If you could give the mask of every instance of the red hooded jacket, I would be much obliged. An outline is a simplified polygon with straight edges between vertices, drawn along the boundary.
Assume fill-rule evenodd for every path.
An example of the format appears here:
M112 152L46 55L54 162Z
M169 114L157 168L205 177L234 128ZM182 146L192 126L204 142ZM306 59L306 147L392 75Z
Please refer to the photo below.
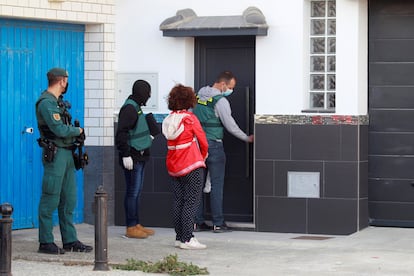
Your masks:
M168 151L166 161L168 173L172 176L177 177L186 175L195 169L202 167L206 167L204 159L205 160L208 154L208 143L204 132L198 119L193 113L186 110L172 111L164 120L162 124L162 131L167 140Z

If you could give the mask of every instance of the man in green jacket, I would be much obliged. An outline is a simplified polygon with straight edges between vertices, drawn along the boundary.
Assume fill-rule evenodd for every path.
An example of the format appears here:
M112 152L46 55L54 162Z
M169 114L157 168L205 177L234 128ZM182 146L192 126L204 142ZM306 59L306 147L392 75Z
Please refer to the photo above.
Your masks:
M64 254L65 250L79 252L90 252L93 248L80 242L77 237L77 233L73 223L73 214L76 204L77 194L76 190L75 167L72 152L75 146L75 139L83 133L83 129L79 127L75 127L71 125L71 118L66 105L62 100L62 95L66 93L68 86L68 73L65 69L59 68L53 68L47 73L48 83L48 88L41 95L36 103L36 117L41 138L38 141L42 148L42 161L44 168L44 173L42 181L42 192L39 207L39 248L38 252L50 254ZM54 242L52 215L55 209L58 208L59 224L63 244L63 248L58 247Z

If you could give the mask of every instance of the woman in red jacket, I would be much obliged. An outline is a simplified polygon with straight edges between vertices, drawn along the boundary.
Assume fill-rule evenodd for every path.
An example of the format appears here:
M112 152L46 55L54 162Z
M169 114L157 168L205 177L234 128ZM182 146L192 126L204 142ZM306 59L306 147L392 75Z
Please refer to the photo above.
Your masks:
M162 131L167 140L168 151L166 160L167 170L172 179L174 194L173 219L175 228L176 236L175 246L184 249L205 249L206 245L199 243L193 234L194 217L197 209L200 202L203 184L205 163L208 153L208 143L204 132L197 117L188 110L196 105L197 100L193 88L177 84L170 92L168 98L168 108L173 111L164 119L162 126Z

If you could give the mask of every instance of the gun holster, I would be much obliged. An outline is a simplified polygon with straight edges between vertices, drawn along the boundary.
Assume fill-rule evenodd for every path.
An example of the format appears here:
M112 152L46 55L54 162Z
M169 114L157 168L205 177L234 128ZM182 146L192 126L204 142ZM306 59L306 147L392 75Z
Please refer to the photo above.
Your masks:
M86 152L84 153L80 156L79 155L77 152L74 151L72 152L74 163L76 170L83 169L87 164L88 166L88 158L89 158L87 153Z
M43 148L43 159L47 162L52 162L57 152L57 147L53 142L46 139L39 138L37 141L39 145L39 146Z

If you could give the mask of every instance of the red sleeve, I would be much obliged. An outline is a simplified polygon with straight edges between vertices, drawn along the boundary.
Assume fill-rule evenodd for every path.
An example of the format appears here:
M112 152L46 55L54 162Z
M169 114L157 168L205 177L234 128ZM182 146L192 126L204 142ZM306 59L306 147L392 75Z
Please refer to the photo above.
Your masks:
M199 146L202 157L204 158L207 156L208 150L208 144L206 136L204 131L202 128L200 123L198 119L195 115L192 115L194 123L193 127L194 133L198 141Z

